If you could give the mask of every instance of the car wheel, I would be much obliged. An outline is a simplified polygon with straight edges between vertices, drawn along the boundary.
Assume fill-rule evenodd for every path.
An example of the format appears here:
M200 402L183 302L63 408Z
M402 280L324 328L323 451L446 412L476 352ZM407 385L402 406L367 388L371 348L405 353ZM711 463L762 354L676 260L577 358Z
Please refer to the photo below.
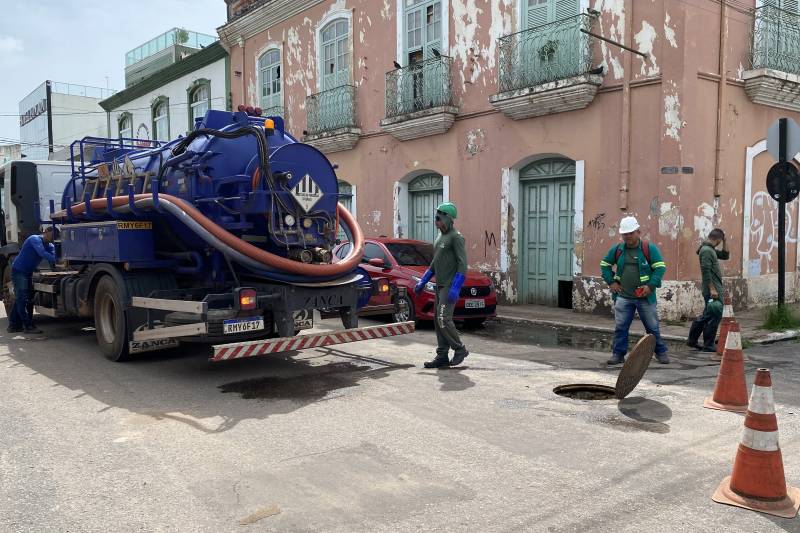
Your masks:
M413 302L407 294L399 297L398 298L397 302L399 309L392 314L392 318L394 322L400 322L415 321L416 319L415 310Z

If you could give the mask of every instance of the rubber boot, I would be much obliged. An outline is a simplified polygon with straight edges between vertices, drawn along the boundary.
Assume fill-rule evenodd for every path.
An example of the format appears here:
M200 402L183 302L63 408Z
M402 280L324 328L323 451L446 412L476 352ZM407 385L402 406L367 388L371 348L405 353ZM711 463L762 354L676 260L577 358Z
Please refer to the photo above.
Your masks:
M441 368L450 366L450 362L446 354L444 355L438 355L432 360L424 363L424 368Z

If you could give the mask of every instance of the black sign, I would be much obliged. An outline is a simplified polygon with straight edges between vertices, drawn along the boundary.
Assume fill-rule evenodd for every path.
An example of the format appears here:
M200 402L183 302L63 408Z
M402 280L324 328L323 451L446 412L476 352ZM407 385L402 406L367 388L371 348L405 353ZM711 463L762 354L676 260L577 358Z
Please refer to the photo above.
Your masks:
M22 115L20 117L20 126L23 126L33 120L37 117L47 112L47 99L43 99L33 107L28 110Z
M776 201L790 202L797 198L800 191L800 174L795 166L789 162L780 162L773 165L769 170L766 181L766 187L771 197Z

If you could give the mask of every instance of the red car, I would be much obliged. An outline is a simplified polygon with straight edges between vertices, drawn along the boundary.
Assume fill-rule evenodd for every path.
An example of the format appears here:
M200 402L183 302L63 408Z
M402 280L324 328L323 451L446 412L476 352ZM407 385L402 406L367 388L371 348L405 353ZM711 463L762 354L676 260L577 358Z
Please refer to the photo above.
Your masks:
M435 300L435 276L420 295L416 295L413 290L420 278L431 263L434 251L432 244L421 241L380 237L366 239L365 250L361 266L368 271L372 278L387 278L393 285L407 288L406 305L399 308L408 310L393 313L394 321L419 320L433 320ZM469 326L478 326L487 319L495 316L497 300L495 288L490 278L481 272L469 270L454 311L454 320L463 322ZM350 243L344 242L334 249L335 261L345 257L350 249ZM374 296L367 306L371 307L385 302L372 301L381 296Z

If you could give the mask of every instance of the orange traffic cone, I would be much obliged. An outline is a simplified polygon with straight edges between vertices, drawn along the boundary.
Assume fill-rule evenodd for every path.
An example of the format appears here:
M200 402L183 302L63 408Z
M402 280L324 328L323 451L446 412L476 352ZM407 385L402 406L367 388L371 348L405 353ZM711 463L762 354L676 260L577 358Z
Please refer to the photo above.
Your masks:
M786 485L781 453L778 442L778 428L776 419L770 373L769 369L758 369L750 400L750 405L745 418L743 436L736 455L732 475L723 480L712 497L714 501L786 518L792 518L797 515L800 504L800 489Z
M747 391L744 370L744 357L741 344L741 336L738 325L734 320L731 324L726 340L726 345L723 355L713 396L706 399L703 404L706 408L744 413L748 406Z
M719 357L716 359L720 360L724 350L729 329L730 323L735 320L734 314L732 306L732 301L730 297L725 296L723 302L724 304L722 317L720 325L720 333L716 352Z

